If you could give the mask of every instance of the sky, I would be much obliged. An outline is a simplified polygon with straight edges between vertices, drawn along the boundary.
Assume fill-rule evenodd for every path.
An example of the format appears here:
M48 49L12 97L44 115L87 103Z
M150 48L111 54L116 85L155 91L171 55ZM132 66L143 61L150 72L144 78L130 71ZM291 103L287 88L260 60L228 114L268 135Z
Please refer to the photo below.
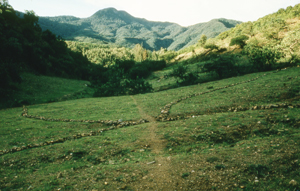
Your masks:
M255 21L260 18L269 14L276 12L281 8L285 8L289 6L293 6L300 3L300 0L8 0L10 5L16 10L24 12L26 10L32 10L39 16L51 16L70 15L82 18L89 17L99 10L110 7L125 11L135 17L144 18L150 21L166 21L176 23L182 26L188 26L209 21L218 18L223 18L236 20L245 22L250 21Z

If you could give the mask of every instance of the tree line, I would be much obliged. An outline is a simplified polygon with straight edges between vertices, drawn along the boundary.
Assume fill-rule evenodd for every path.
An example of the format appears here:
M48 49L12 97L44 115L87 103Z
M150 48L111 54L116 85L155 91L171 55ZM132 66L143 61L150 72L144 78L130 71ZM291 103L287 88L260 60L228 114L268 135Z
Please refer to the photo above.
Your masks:
M152 90L151 85L145 82L145 78L150 75L152 71L164 68L166 65L166 61L160 61L157 55L144 49L141 45L137 45L135 49L131 50L123 48L99 47L98 45L74 43L75 42L67 42L59 36L57 36L48 30L43 31L38 24L39 19L32 10L24 13L17 12L9 5L7 0L3 0L0 4L0 81L1 101L5 101L14 97L13 95L16 89L18 89L18 84L22 82L22 73L27 72L33 73L37 75L43 75L74 79L91 81L93 89L95 87L95 96L105 96L131 94L147 92Z

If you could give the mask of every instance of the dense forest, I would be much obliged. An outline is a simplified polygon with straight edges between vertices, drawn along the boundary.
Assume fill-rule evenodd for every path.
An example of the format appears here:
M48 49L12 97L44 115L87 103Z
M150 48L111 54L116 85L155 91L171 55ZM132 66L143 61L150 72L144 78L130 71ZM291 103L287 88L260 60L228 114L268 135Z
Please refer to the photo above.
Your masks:
M84 79L89 79L91 72L95 66L85 57L80 53L69 50L65 41L48 30L43 31L38 24L38 18L33 11L28 11L23 15L18 14L11 6L5 2L0 4L0 35L1 43L0 45L1 81L6 83L1 83L1 90L4 91L14 83L22 81L21 72L32 72L38 74L63 77L67 78Z

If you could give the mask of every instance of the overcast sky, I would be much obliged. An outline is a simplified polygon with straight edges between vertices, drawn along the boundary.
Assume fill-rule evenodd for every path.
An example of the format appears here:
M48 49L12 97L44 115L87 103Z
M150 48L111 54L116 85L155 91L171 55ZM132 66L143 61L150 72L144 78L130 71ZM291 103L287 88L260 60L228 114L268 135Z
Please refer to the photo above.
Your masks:
M82 18L85 18L90 16L99 10L104 8L113 7L119 10L123 10L135 17L144 18L151 21L167 21L176 23L184 26L188 26L199 23L209 21L216 18L222 18L238 20L243 22L250 21L254 21L266 15L276 12L281 8L285 8L289 6L293 6L300 3L300 0L9 0L9 4L16 10L24 12L26 10L32 10L39 16L47 16L70 15Z

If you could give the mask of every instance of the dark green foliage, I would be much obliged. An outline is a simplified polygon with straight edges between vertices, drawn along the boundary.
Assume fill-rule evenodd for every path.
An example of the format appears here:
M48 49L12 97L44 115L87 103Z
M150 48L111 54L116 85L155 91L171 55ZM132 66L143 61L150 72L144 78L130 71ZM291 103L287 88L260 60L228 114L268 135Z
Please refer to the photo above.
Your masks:
M213 72L215 73L221 78L229 77L237 75L238 72L237 67L235 61L235 56L233 55L227 54L224 54L220 55L216 55L212 57L211 58L203 67L203 71L208 72Z
M190 174L189 171L188 173L184 173L180 176L183 178L187 178Z
M217 45L213 44L208 44L204 45L204 48L214 50L218 50L219 48Z
M38 18L33 11L27 11L23 16L19 16L10 6L4 4L0 6L1 12L0 17L0 32L1 36L0 53L0 59L3 77L8 82L3 84L8 84L11 82L19 81L21 72L27 71L45 75L53 75L66 78L85 79L89 78L88 73L94 66L85 58L82 55L71 52L67 47L66 43L59 37L58 37L48 30L43 31L38 24ZM10 70L14 67L14 71Z
M142 93L151 92L153 90L151 85L147 82L145 82L145 80L141 78L137 78L135 79L128 79L125 81L126 93L126 94L130 94L130 95Z
M73 52L67 48L67 44L61 37L57 36L48 30L42 31L41 27L38 24L38 18L33 11L28 11L24 14L18 13L6 2L0 4L0 73L1 83L0 87L1 95L1 102L11 106L20 106L23 102L14 99L18 96L14 93L18 91L18 83L22 81L21 73L25 72L34 73L38 75L56 76L59 77L86 80L98 78L103 70L96 65L91 63L87 58L83 56L81 52Z
M176 78L183 79L184 79L184 77L186 74L187 70L187 66L182 65L178 65L177 67L173 69L172 73L170 75Z
M177 67L173 69L172 73L169 75L178 79L179 80L178 82L182 85L190 85L195 83L198 79L198 75L192 72L186 72L188 71L188 67L183 65L178 65Z
M281 56L281 53L274 49L275 48L265 47L261 47L253 45L252 46L251 44L244 47L243 53L247 55L253 68L253 71L266 71L271 70L274 68L277 61Z
M198 44L201 46L205 45L205 44L207 40L207 36L203 34L202 36L201 34L201 38L198 40Z
M132 60L126 60L122 61L118 60L117 59L116 64L118 67L118 68L123 69L125 73L127 72L135 66L135 62Z
M102 68L102 75L99 75L99 77L95 77L92 81L92 85L95 89L94 97L111 96L116 96L130 94L130 95L134 94L150 92L152 91L152 87L149 83L145 81L143 77L147 77L151 74L151 70L149 70L154 68L149 67L150 62L135 64L134 61L122 61L118 60L116 65L111 66L107 68Z
M214 167L218 170L225 169L225 166L223 164L219 164Z
M250 39L249 38L248 36L242 35L235 38L232 38L231 41L230 46L237 45L241 47L242 49L246 44L246 40Z
M300 57L298 55L294 54L292 54L290 59L289 60L289 66L298 66L296 65L300 63Z
M129 77L132 79L136 79L137 77L142 78L146 78L154 71L161 70L166 67L166 61L162 60L163 61L147 61L149 60L142 62L137 64L129 70Z

